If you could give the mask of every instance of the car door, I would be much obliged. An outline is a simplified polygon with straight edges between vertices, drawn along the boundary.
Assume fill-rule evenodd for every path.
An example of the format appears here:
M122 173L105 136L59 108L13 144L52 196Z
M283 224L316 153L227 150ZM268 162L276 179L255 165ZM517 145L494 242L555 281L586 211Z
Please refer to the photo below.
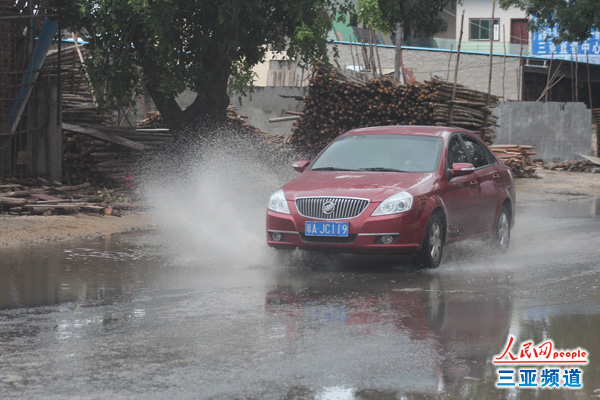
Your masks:
M446 208L448 225L447 230L449 237L454 237L470 235L476 233L478 228L473 221L474 213L472 209L478 205L478 182L475 174L467 174L469 175L451 177L447 175L448 183L445 192L441 195ZM446 168L450 169L453 163L469 163L470 159L459 134L453 134L449 139L446 160Z
M497 208L502 195L500 181L500 176L497 167L497 161L491 154L483 142L472 135L464 133L461 136L470 159L475 168L473 178L478 182L474 187L478 188L474 194L473 217L473 233L491 232L494 228Z

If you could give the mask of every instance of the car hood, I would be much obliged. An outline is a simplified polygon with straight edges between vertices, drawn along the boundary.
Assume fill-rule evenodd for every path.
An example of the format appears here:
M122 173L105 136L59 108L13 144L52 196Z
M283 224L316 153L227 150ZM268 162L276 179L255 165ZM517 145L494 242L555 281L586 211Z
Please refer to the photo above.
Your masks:
M335 171L306 171L282 187L287 200L293 200L300 197L322 196L327 197L332 196L366 198L374 202L379 202L400 191L406 191L415 195L416 188L433 179L434 173L407 173L385 172L357 172Z

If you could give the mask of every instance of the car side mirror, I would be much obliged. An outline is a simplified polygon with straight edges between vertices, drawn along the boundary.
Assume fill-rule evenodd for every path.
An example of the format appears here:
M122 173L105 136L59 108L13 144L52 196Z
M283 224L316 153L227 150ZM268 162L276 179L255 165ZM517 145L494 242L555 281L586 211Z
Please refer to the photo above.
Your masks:
M473 164L467 163L453 163L452 166L451 173L451 177L468 175L474 172L475 169Z
M304 172L310 163L310 161L307 161L304 160L300 161L296 161L296 162L292 164L292 166L294 169L296 171L301 173Z

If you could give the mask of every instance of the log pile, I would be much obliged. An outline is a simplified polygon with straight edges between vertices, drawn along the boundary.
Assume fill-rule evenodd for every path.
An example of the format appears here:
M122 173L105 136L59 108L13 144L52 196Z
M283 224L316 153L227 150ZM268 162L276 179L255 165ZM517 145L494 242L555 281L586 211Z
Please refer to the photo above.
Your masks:
M585 160L567 160L557 163L549 163L544 165L544 169L560 171L585 172L600 173L600 167L592 162Z
M439 126L453 126L468 129L478 134L485 142L489 144L493 143L495 136L493 132L493 126L497 126L497 117L491 114L491 109L497 106L499 100L497 96L491 95L488 105L488 94L476 90L470 89L463 85L457 85L454 101L452 97L453 84L436 78L425 83L435 95L434 114L435 124Z
M97 106L94 102L89 83L81 69L81 58L86 56L86 50L82 48L78 48L82 53L80 57L75 46L61 48L61 89L63 101L62 102L62 118L65 122L98 124L105 123L110 123L110 116L99 111ZM44 61L44 69L46 73L53 74L58 68L58 50L50 50Z
M68 129L63 129L63 169L66 183L73 184L91 182L98 186L113 187L120 186L122 178L133 173L140 150L164 148L172 138L167 129L137 129L133 127L117 127L105 125L86 125L87 128L108 134L108 138L115 136L118 140L113 142ZM65 123L66 128L71 126ZM134 145L144 146L138 148Z
M303 98L304 107L299 119L294 125L294 133L291 140L297 147L309 149L311 153L316 153L336 137L349 130L362 127L389 125L430 125L462 127L474 131L488 143L492 143L494 136L491 130L497 120L491 114L490 108L497 104L498 98L493 95L487 107L487 94L458 85L455 99L452 100L452 84L438 79L432 79L426 82L403 85L388 79L375 79L365 82L350 78L339 70L318 67L313 70L307 97ZM452 121L449 120L452 110Z
M514 177L525 178L536 178L540 177L536 173L536 165L530 158L531 155L535 155L536 153L532 151L533 146L525 145L494 145L489 147L502 163L503 163L511 168Z
M131 201L134 195L131 187L125 187L115 190L106 190L99 192L88 183L73 186L55 185L47 185L47 182L32 180L20 180L13 178L7 178L0 182L0 210L3 214L14 215L59 215L83 212L106 215L120 216L120 210L136 206Z
M145 118L137 123L138 128L167 128L167 127L159 111L154 111L146 113Z
M244 135L249 135L253 136L260 141L269 145L279 145L281 146L289 144L291 136L281 135L272 135L257 128L250 124L237 114L237 110L234 106L230 105L227 110L227 115L228 119L226 123L227 127L235 131Z

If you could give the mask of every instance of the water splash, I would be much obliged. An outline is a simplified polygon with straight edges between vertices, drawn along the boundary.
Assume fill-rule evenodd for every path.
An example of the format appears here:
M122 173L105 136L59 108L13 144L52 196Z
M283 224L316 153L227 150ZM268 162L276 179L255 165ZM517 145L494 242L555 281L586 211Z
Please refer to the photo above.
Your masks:
M161 236L161 240L177 263L191 264L200 262L204 265L250 266L263 264L271 260L273 252L267 247L265 233L266 207L270 194L295 175L291 167L294 157L291 151L259 143L254 138L240 135L225 129L202 143L180 151L167 162L162 161L146 171L141 189L150 207L156 224Z

